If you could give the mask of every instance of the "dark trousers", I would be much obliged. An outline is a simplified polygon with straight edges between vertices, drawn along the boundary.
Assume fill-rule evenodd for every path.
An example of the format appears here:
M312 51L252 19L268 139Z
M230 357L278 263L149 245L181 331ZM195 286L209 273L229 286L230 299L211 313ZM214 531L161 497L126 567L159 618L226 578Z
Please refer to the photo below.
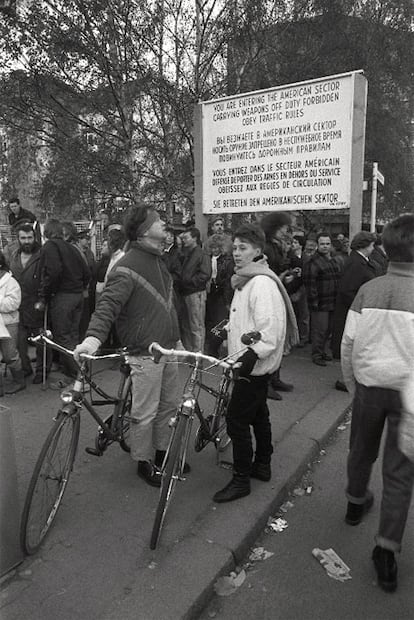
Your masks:
M49 305L49 310L53 336L55 341L66 348L73 350L79 341L79 328L83 307L83 293L74 293L58 292L52 298ZM61 355L61 361L63 368L65 374L74 378L77 374L78 367L73 358L66 355Z
M312 358L322 358L326 352L326 346L332 332L333 318L333 311L312 311L311 316L311 326L312 334L311 332L312 348Z
M379 530L376 539L378 545L399 552L410 505L414 481L414 464L398 448L398 430L401 414L401 402L399 392L394 390L376 387L367 387L357 383L353 405L349 456L347 465L348 475L347 497L349 501L360 504L364 502L373 465L377 458L385 422L387 419L387 434L384 448L382 472L383 476L383 494L381 506Z
M20 324L19 322L18 335L18 349L22 365L23 372L30 372L32 368L28 352L28 337L39 334L44 328L34 328ZM43 346L36 346L36 357L35 374L42 375L43 363ZM46 367L47 373L49 373L52 361L51 349L47 349L46 362Z
M310 325L308 304L307 300L306 291L304 287L302 286L297 293L294 298L296 300L291 299L297 322L299 333L300 340L301 344L306 344L309 339L309 333Z
M273 451L271 429L267 404L267 395L269 375L262 376L250 376L249 382L242 380L235 382L227 414L227 430L233 444L233 450L234 472L246 475L250 474L253 457L253 450L250 426L252 427L256 442L255 461L266 464L270 462Z

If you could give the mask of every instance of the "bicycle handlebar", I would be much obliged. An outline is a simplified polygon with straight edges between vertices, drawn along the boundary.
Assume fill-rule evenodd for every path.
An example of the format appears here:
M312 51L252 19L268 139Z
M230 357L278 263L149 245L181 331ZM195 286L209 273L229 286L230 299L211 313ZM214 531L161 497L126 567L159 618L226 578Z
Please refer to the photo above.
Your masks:
M235 365L240 363L231 359L221 360L212 356L206 355L200 352L192 352L184 350L166 349L161 346L158 342L154 342L149 345L149 352L157 364L162 356L184 358L193 357L195 361L205 361L209 363L213 366L219 366L225 369L231 369L235 368Z
M56 350L66 354L73 357L74 355L74 351L66 348L50 339L47 334L52 334L49 332L45 334L40 334L36 336L28 338L31 342L35 344L40 343L45 343ZM125 351L123 352L118 352L110 354L100 355L92 355L84 353L81 354L81 357L87 360L118 359L124 357L129 353Z

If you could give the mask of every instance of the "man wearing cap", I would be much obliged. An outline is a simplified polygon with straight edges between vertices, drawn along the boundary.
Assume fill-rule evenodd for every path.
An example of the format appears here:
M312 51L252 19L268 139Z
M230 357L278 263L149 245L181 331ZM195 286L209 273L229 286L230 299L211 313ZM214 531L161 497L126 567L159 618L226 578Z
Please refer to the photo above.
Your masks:
M162 362L156 365L148 353L148 346L156 340L164 347L171 348L175 346L179 338L178 322L174 303L172 279L162 258L163 245L166 235L166 226L155 211L143 205L135 205L128 210L124 224L125 234L130 243L129 251L113 266L88 328L86 338L75 348L75 357L78 361L82 353L93 354L106 340L114 321L121 344L135 353L130 356L131 376L133 385L130 437L132 459L138 462L137 474L152 486L160 486L161 479L159 467L162 463L170 436L169 421L177 406L177 387L178 381L177 364Z

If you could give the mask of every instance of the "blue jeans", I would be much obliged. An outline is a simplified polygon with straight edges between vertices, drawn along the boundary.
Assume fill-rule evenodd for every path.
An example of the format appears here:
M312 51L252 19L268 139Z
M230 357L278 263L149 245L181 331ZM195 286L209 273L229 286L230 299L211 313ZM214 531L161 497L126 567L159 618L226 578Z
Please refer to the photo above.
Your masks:
M377 458L385 422L387 419L387 434L384 448L382 473L383 477L383 493L381 506L379 530L375 540L377 544L392 551L400 550L412 494L414 479L414 464L398 448L398 430L401 414L401 402L399 392L390 389L375 387L367 387L357 383L353 405L351 429L350 448L347 467L348 471L348 483L346 494L349 501L358 504L364 503L373 465Z

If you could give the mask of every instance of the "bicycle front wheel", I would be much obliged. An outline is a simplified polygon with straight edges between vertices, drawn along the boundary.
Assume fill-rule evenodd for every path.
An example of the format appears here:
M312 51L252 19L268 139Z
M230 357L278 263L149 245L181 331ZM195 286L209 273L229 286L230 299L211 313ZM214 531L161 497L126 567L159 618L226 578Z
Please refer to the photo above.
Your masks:
M22 549L29 555L34 554L40 546L52 524L62 500L74 462L79 437L80 421L79 411L75 411L72 416L60 411L43 446L35 466L26 497L22 516L20 536Z
M224 401L221 401L219 405L217 410L217 414L216 418L217 426L215 434L216 437L215 446L220 452L225 450L231 442L231 440L227 432L227 425L226 421L227 405Z
M132 382L130 377L128 377L125 383L124 388L123 400L124 400L121 416L120 441L120 445L122 449L126 452L130 452L129 434L130 426L130 420L132 405Z
M180 475L180 469L183 457L183 451L185 447L186 429L189 419L187 416L179 415L177 421L166 457L167 459L165 469L163 473L159 500L155 516L150 543L150 549L154 550L157 545L169 503Z

